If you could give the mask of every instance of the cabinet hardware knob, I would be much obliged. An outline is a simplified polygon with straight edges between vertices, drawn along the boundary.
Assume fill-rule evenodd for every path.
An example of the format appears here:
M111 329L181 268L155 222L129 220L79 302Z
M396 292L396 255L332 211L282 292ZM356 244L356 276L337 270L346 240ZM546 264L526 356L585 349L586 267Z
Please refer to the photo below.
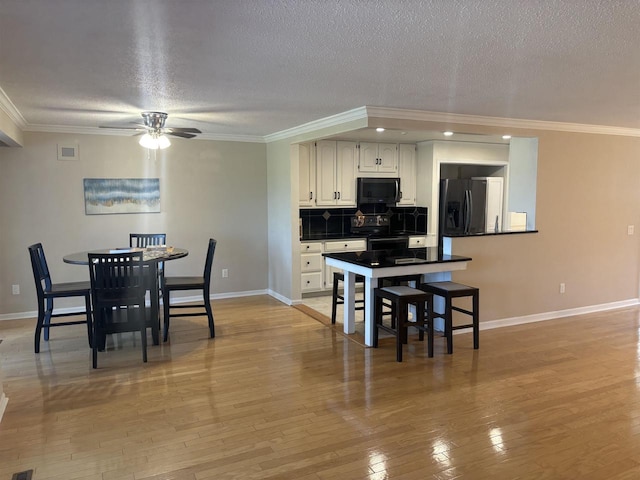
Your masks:
M307 261L307 265L310 265L310 263L311 262Z

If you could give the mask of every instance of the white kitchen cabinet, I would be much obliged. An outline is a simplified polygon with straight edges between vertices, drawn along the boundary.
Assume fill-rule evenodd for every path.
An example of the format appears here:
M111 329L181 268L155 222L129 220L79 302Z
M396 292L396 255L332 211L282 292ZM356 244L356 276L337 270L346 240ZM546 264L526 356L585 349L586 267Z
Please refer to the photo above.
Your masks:
M398 171L398 152L396 144L361 142L359 145L359 152L358 173L381 173L397 175Z
M315 206L317 192L316 191L316 153L314 144L301 144L294 146L297 150L299 169L299 207L311 207Z
M409 144L399 144L398 167L398 173L400 180L400 186L401 194L398 206L416 206L416 149L415 145Z
M318 195L316 201L317 206L356 206L356 185L357 147L356 142L332 141L317 141L316 146L316 162L317 168L316 179Z
M322 290L323 284L323 268L324 260L322 256L322 242L301 242L301 289L302 293Z
M362 251L366 250L366 239L350 239L348 240L339 240L325 241L323 251L335 253L336 252ZM333 272L343 272L340 269L325 265L324 276L324 289L329 290L333 289Z

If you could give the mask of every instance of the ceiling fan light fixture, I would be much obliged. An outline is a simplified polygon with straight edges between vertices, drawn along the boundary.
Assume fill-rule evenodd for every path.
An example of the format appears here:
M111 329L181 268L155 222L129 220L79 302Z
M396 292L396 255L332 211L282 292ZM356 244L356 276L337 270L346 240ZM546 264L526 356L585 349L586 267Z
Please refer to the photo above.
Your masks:
M170 140L165 135L156 133L146 133L139 139L139 144L145 148L155 150L160 149L164 149L170 146L171 144Z

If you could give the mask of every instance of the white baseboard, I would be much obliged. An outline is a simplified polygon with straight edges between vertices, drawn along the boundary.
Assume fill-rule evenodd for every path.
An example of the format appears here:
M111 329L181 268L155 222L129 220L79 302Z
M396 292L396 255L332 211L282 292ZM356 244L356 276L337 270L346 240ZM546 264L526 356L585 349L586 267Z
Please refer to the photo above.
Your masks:
M636 306L640 305L640 298L635 298L621 301L575 308L557 311L546 312L524 316L485 321L480 323L480 330L486 330L556 319L571 316L580 315ZM269 289L215 294L210 295L210 300L244 297L258 295L269 295L289 306L305 303L301 300L294 301ZM11 320L37 317L37 311L0 314L0 320ZM201 300L202 296L189 296L172 299L172 303L180 304L182 303L197 302ZM79 313L83 311L83 306L55 310L60 313ZM464 333L470 331L470 329L455 330L454 334Z
M636 298L621 301L575 308L516 317L480 322L480 330L486 330L537 322L552 320L567 317L600 312L617 309L633 307L640 305L640 299ZM470 332L472 328L456 330L452 333L456 334Z

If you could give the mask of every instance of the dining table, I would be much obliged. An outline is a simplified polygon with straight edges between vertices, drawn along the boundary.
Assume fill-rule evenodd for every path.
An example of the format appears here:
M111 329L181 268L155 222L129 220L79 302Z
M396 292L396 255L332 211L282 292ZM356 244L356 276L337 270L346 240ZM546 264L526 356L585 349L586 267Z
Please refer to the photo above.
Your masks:
M433 281L449 279L442 276L453 271L466 269L472 258L444 253L436 247L408 248L351 252L323 253L326 265L344 270L344 334L355 334L355 284L356 274L364 277L364 294L365 300L364 311L365 343L368 347L373 345L373 335L375 326L374 311L374 290L378 285L378 278L401 277L420 274L424 281Z
M175 247L165 247L154 246L145 248L129 247L100 249L70 253L63 256L63 261L69 264L89 266L89 254L112 254L143 252L143 263L149 267L149 277L151 280L149 287L149 299L150 305L153 345L159 345L160 308L159 307L161 286L158 281L158 265L163 262L174 260L185 257L189 254L187 249Z

